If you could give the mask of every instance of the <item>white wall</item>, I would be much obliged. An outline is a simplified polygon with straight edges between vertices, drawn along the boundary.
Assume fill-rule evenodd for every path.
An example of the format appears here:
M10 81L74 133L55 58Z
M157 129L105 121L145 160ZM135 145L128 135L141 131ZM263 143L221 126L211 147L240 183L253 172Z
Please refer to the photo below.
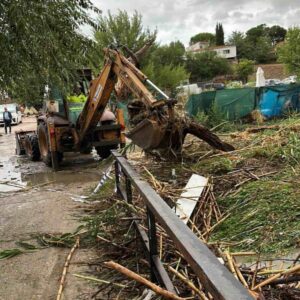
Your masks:
M188 52L192 52L196 51L203 50L209 47L209 42L198 42L186 48L187 53Z
M236 48L236 46L226 46L222 47L214 48L213 51L217 52L217 55L221 57L229 59L230 58L236 58L237 53Z
M186 51L189 52L202 52L206 50L209 51L214 51L216 52L218 56L229 59L233 59L236 58L237 54L236 46L224 46L212 47L208 48L209 44L204 42L198 42L186 48Z

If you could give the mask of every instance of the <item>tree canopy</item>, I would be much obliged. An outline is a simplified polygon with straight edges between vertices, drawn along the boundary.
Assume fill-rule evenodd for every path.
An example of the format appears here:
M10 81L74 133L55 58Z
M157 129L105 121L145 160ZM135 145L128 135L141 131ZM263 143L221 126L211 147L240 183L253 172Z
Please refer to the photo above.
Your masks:
M247 82L248 78L254 71L254 61L253 61L246 59L241 59L239 62L239 63L234 66L234 72L239 79L240 79L245 83Z
M207 32L202 32L195 35L190 38L190 45L194 44L198 42L209 42L211 46L215 44L215 40L216 38L214 34Z
M156 64L158 66L161 64L167 65L171 65L175 66L184 64L184 60L185 48L183 44L179 41L174 41L176 42L171 42L169 45L157 46L155 48L152 52L150 56L150 60Z
M216 52L210 51L206 51L201 53L191 54L187 56L186 65L187 70L191 75L190 77L192 81L199 81L210 80L219 75L225 75L231 73L231 67L229 62L224 58L217 56Z
M180 41L176 41L166 45L160 46L156 46L156 50L155 48L148 57L146 66L143 68L143 72L155 83L161 88L169 92L174 91L175 87L179 85L181 81L188 79L189 75L185 67L185 59L184 61L185 50L184 45Z
M248 57L251 55L251 51L252 51L250 43L245 39L245 34L239 31L235 31L229 36L228 40L228 44L231 45L235 45L237 48L237 58L239 59L243 58Z
M112 14L109 10L107 16L99 16L97 24L97 28L94 32L94 35L96 43L96 53L95 53L98 64L103 60L103 48L113 44L116 45L126 45L131 51L135 52L145 45L145 43L150 40L155 40L156 36L156 30L152 32L147 28L144 28L142 22L142 15L135 11L131 16L125 11L119 10L116 14Z
M215 32L216 30L215 37L215 42L217 46L221 46L224 45L224 32L223 27L221 23L217 23L216 26Z
M271 40L273 45L275 45L279 43L280 42L284 41L287 31L286 29L280 26L276 25L273 26L268 29L268 34Z
M118 14L111 14L109 11L107 16L100 16L98 20L98 28L94 33L96 44L97 54L99 65L103 57L101 54L103 48L111 44L127 45L134 53L141 48L150 40L154 41L156 37L156 31L151 32L149 29L143 27L142 20L142 16L136 12L131 16L125 11L118 11ZM181 80L187 79L189 76L184 67L184 59L183 61L185 50L184 46L179 40L166 45L160 46L154 43L140 63L144 73L155 83L161 88L167 91L171 91L179 84Z
M246 33L246 38L251 42L255 44L257 43L259 38L266 36L267 36L267 29L268 31L266 24L261 24L257 26L249 29Z
M294 72L299 78L300 74L300 47L299 49L300 41L300 29L299 27L295 27L289 29L286 35L286 38L284 43L278 47L278 51L279 61L285 64L290 72Z
M1 46L0 57L0 89L5 90L24 101L28 101L36 98L40 98L41 94L41 88L44 84L49 83L65 88L71 85L76 69L82 67L87 63L89 56L89 50L92 46L90 41L80 33L80 27L86 24L91 25L95 25L89 15L89 11L100 12L89 0L73 0L65 1L61 0L51 1L32 1L2 0L0 3L0 42Z
M246 59L255 61L257 63L266 63L271 62L276 60L275 54L273 50L272 40L269 34L269 28L264 24L260 25L252 28L247 31L246 34L238 31L232 32L228 40L228 44L236 45L237 49L237 55L238 59Z

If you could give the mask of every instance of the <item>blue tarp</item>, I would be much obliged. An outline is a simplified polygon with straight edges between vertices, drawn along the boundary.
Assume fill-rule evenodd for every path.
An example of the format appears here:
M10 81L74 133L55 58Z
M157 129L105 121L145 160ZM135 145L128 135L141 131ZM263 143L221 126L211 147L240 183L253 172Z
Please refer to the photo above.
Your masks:
M281 85L283 86L269 87L265 87L260 90L260 94L258 107L260 111L265 117L269 118L282 116L285 113L289 111L299 111L300 107L299 94L300 96L300 86L291 86Z

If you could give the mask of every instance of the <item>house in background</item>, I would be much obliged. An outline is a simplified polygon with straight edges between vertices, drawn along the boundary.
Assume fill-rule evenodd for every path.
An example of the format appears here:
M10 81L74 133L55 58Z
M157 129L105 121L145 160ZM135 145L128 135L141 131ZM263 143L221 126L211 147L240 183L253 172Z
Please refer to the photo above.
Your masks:
M210 45L210 43L206 41L204 41L200 42L202 41L198 42L186 48L186 51L189 52L198 52L202 50L208 49Z
M227 59L233 62L236 62L237 58L237 53L236 46L234 45L213 46L209 46L209 42L198 42L186 48L186 52L191 53L196 53L208 51L212 51L216 52L219 57L222 57Z

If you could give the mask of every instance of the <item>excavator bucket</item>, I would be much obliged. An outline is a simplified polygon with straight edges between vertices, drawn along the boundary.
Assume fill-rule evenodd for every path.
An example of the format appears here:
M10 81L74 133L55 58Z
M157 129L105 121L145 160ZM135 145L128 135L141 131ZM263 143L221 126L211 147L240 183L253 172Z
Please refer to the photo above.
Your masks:
M142 121L127 134L127 137L131 139L133 143L145 150L149 150L157 148L160 145L164 138L166 133L166 126L162 124L158 124L158 122L153 120L147 119L146 119Z

